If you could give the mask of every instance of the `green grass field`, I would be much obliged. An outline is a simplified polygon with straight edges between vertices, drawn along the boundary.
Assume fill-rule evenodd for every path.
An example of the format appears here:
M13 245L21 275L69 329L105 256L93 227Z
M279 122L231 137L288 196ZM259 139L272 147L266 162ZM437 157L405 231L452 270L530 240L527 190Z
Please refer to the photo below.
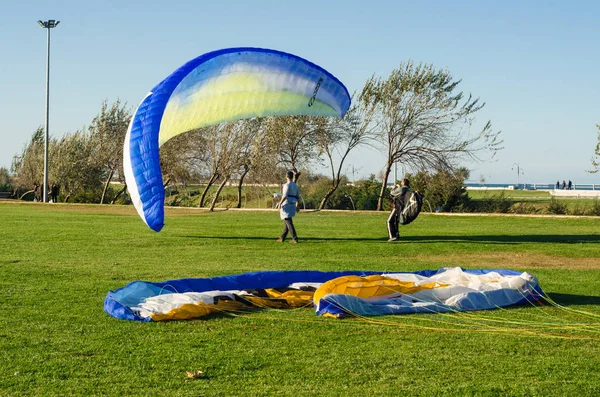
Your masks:
M166 225L161 233L150 232L130 206L20 204L0 201L0 395L94 395L277 396L284 395L345 396L361 395L416 396L591 396L600 395L600 219L502 216L454 216L423 214L414 223L401 229L402 240L393 244L386 241L386 213L332 212L301 212L295 220L301 244L279 244L275 242L282 225L276 212L219 211L213 212L167 207ZM560 307L549 304L456 314L388 316L369 319L354 318L339 320L316 317L312 309L255 311L180 322L142 323L117 320L102 312L106 293L135 280L158 281L187 277L208 277L252 271L282 269L409 271L459 265L466 268L503 268L527 271L537 276L543 289ZM186 371L203 371L204 377L187 380Z
M511 203L509 213L532 214L559 214L599 216L600 206L597 198L582 196L580 197L576 196L554 197L550 194L550 191L534 190L483 190L469 189L468 194L469 198L476 202L493 199L503 198Z
M536 190L492 190L485 190L469 189L468 192L469 197L473 199L479 199L502 193L508 198L516 200L535 200L539 199L550 200L551 196L550 191Z

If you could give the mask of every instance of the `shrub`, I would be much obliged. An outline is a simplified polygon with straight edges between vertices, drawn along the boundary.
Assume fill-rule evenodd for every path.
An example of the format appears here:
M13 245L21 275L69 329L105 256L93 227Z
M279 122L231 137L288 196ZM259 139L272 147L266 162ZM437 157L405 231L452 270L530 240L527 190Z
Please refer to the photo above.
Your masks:
M507 213L510 209L514 202L511 198L507 197L506 196L504 191L502 191L498 194L492 196L491 201L491 206L492 212L499 213Z
M459 168L453 172L447 171L438 171L432 174L422 170L413 175L407 176L411 183L411 189L422 192L427 200L433 208L438 208L442 211L447 212L471 210L471 205L470 200L463 183L469 174L468 170L464 168Z
M590 208L587 212L588 215L596 216L600 216L600 202L597 197L594 199Z
M496 213L508 213L511 209L514 203L512 199L506 196L504 191L500 191L499 193L489 196L485 195L482 199L470 201L470 207L473 212ZM518 210L526 211L531 210L526 208L521 208Z
M357 210L375 210L377 207L377 202L382 184L375 177L372 173L368 179L357 182L351 191L352 196Z
M547 208L547 211L552 214L561 215L563 215L567 213L568 208L567 204L563 201L558 200L553 197L552 197L550 201L550 203Z
M0 184L0 192L13 192L14 188L11 184Z
M304 205L308 208L314 209L319 207L320 203L323 198L331 188L331 180L325 176L319 175L313 175L303 183L302 182L301 191L302 197L304 201ZM341 206L341 200L344 196L343 190L346 184L343 180L340 185L329 199L325 207L327 209L346 209L346 206Z
M513 204L511 207L511 211L516 214L536 214L541 212L540 208L531 203L521 202L519 203Z
M102 196L102 189L94 189L92 190L85 190L79 191L74 194L70 196L69 202L74 203L99 203ZM105 200L105 202L110 202L111 197L107 194L108 199Z
M587 210L587 205L585 204L582 205L580 202L576 202L574 206L570 209L572 210L570 211L572 215L576 215L580 216L581 215L585 215Z

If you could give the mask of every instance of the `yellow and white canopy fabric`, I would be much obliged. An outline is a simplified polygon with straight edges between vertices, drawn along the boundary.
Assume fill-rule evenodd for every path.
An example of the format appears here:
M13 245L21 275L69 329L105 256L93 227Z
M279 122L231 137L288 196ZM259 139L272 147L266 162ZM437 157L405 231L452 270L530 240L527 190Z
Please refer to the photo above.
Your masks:
M350 314L364 316L417 313L432 313L494 309L538 300L543 295L537 279L529 273L520 273L508 270L464 270L457 267L441 269L433 275L427 275L416 273L398 273L364 277L359 280L354 277L346 277L326 283L315 294L314 300L318 314L333 317L342 317Z
M318 315L337 318L347 316L370 316L415 313L433 313L491 309L538 300L543 294L536 278L530 274L507 270L466 270L459 268L444 268L437 270L425 270L416 272L383 274L375 272L348 271L342 272L293 271L258 272L212 278L170 280L162 283L153 283L137 281L115 291L110 291L106 296L104 308L107 313L116 318L140 321L155 321L193 319L214 313L240 310L246 308L294 308L314 305Z

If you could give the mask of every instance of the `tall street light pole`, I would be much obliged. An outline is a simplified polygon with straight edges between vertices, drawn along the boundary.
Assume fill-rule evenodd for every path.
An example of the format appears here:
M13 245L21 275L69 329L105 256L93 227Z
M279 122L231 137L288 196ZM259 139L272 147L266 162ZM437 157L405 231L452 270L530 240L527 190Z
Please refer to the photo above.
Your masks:
M49 129L49 85L50 63L50 29L56 27L61 21L52 20L44 21L38 20L38 23L42 28L47 29L47 54L46 77L46 99L45 122L44 158L44 166L43 201L44 203L48 202L48 151Z
M519 189L520 181L519 179L521 174L524 174L523 169L521 168L519 163L513 163L513 166L512 170L516 170L514 169L516 168L517 172L517 189Z

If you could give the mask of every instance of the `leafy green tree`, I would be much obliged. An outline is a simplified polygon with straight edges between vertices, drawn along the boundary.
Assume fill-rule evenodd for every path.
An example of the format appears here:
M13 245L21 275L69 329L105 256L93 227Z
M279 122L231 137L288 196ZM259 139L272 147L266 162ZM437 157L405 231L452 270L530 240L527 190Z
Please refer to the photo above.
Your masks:
M33 193L37 196L39 192L40 200L42 193L42 187L44 179L44 131L43 127L38 127L34 132L30 140L19 155L14 156L11 168L14 177L16 189L25 192L20 195L20 199L24 198L28 194Z
M65 134L60 140L53 140L49 148L51 165L50 170L50 179L59 185L66 202L72 201L81 202L100 202L106 193L106 189L102 189L102 182L105 175L105 169L93 159L98 146L84 129L70 134Z
M9 170L5 167L0 167L0 192L9 192L13 191L13 189L12 178Z
M471 134L471 128L475 115L485 104L470 96L465 99L463 93L457 91L460 80L456 82L447 70L439 70L430 65L416 65L409 61L393 71L386 79L371 77L366 83L359 97L362 106L374 113L372 123L378 131L387 157L377 207L378 211L382 209L388 178L394 163L404 164L410 169L438 169L451 170L458 166L459 159L481 160L481 153L500 150L499 132L493 132L489 120L479 133Z
M109 106L107 100L103 101L100 112L93 120L88 129L91 142L94 147L91 159L95 162L102 171L102 177L104 180L104 187L100 200L100 204L104 203L109 185L115 174L120 175L123 183L122 173L123 161L123 144L132 115L127 106L118 99L113 104Z
M4 167L0 167L0 185L7 185L11 183L11 180L10 173L8 169Z

